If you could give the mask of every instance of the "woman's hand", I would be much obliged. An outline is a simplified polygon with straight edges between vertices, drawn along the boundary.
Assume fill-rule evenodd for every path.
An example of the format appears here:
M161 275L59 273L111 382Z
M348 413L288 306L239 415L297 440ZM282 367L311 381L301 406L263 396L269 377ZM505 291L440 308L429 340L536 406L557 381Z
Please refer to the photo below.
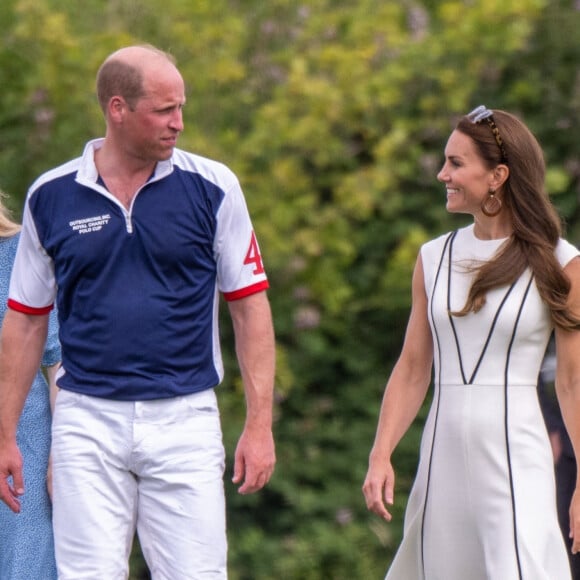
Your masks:
M392 506L394 501L394 493L395 475L394 470L390 461L383 461L371 460L362 490L365 497L367 508L387 521L392 519L392 514L388 511L387 506Z

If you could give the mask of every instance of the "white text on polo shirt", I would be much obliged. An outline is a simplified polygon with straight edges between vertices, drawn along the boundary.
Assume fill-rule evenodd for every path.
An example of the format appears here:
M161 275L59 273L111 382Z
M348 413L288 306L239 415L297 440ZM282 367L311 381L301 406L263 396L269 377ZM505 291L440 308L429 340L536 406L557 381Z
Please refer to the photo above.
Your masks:
M69 225L73 231L76 231L80 234L84 234L94 232L101 230L103 226L107 225L110 219L110 214L105 214L103 215L69 221Z

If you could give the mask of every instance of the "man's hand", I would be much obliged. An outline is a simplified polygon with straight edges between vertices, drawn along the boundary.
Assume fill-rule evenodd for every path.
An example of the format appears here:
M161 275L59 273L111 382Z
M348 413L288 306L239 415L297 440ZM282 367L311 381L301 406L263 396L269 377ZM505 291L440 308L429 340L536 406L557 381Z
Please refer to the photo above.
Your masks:
M15 441L8 443L0 443L0 498L14 513L20 513L20 502L18 498L24 493L24 483L22 473L22 460L20 452Z
M248 494L256 492L265 486L271 478L276 463L274 440L271 430L263 428L251 428L246 426L241 435L235 453L233 483L237 484L241 483L238 492L242 494Z

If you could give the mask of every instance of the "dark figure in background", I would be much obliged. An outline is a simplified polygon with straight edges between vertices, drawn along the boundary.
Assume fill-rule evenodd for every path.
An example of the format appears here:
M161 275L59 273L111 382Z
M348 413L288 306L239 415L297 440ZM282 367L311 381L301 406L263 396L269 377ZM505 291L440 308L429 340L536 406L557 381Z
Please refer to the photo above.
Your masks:
M567 433L554 390L555 368L556 363L553 338L549 344L539 377L539 398L549 436L554 458L556 481L558 519L567 545L571 547L572 542L569 536L569 507L575 487L577 472L577 468L571 441ZM573 580L580 580L580 554L573 555L569 552Z

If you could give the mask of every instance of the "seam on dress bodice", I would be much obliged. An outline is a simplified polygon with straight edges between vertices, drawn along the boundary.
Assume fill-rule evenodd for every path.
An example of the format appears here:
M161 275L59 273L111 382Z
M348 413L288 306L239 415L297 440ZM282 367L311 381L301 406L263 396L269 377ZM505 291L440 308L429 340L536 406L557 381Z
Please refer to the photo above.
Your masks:
M448 246L448 265L447 288L447 311L457 352L460 371L464 385L473 384L478 371L488 348L490 342L498 319L503 307L516 284L517 280L510 285L503 297L493 317L486 339L471 376L467 379L458 335L451 310L451 302L453 251L453 245L455 238L454 234L450 239Z

